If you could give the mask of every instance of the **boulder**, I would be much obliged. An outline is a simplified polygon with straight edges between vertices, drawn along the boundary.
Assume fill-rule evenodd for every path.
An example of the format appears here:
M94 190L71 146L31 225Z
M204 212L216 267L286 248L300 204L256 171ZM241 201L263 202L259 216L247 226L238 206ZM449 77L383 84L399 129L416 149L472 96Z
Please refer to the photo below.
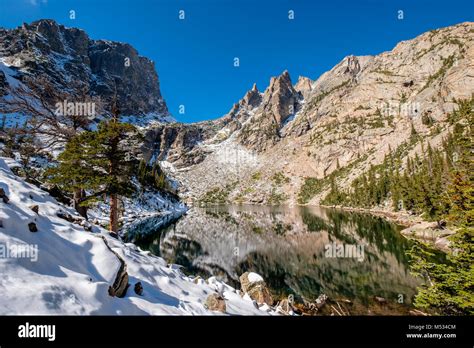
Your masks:
M316 300L315 301L316 306L318 309L318 310L322 308L326 303L328 300L328 296L325 294L320 294Z
M56 213L56 216L67 221L71 222L75 222L74 218L69 214L61 210Z
M221 295L217 294L212 294L207 297L205 304L205 306L208 310L212 311L216 311L224 313L226 312L226 305L225 300Z
M142 296L143 294L143 287L141 283L142 282L137 282L134 287L134 290L137 295Z
M246 272L240 276L239 280L240 280L242 292L246 293L254 300L259 304L265 303L269 305L273 305L273 298L262 277L256 273L252 272Z
M284 299L280 301L277 306L283 314L287 314L286 315L290 314L290 312L294 312L295 310L292 304L292 301L289 301L288 299Z
M0 197L3 201L4 203L8 203L9 201L9 199L6 194L3 188L0 188Z
M29 231L32 232L38 232L38 229L36 223L32 222L28 224Z

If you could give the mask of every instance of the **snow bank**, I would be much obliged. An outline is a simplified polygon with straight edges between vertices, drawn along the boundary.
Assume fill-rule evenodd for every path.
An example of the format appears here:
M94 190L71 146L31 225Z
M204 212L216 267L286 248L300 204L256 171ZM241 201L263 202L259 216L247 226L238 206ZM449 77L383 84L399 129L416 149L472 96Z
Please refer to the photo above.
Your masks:
M264 281L263 277L256 273L252 272L250 272L247 277L248 277L248 281L251 283L259 282L260 281Z
M109 236L105 230L95 226L94 233L86 232L83 227L59 218L56 214L61 211L76 215L75 211L58 203L45 192L14 175L8 167L15 164L0 157L0 186L9 198L8 205L0 200L0 272L0 315L27 314L112 315L213 314L204 307L205 300L211 293L221 292L226 300L227 313L247 315L268 314L266 310L259 310L252 302L240 297L235 289L215 279L197 281L184 275L177 266L168 266L164 260L141 250L133 244L126 244ZM107 248L101 237L105 237L111 249L123 258L127 265L130 287L125 298L110 297L107 289L113 282L120 264L116 255ZM4 250L18 250L19 245L26 250L36 251L37 259L25 254L15 254ZM136 295L133 289L136 282L141 282L144 290L142 296ZM38 232L29 232L28 223L36 223ZM39 205L39 215L31 209L32 205Z

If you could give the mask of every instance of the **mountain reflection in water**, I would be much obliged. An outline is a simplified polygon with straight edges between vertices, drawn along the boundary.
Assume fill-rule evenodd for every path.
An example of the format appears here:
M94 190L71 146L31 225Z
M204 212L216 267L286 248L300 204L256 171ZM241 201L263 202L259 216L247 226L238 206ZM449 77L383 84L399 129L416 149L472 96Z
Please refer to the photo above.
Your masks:
M239 276L247 270L261 274L274 295L279 298L293 294L296 300L304 298L312 301L324 292L331 298L344 298L366 306L377 296L396 302L403 298L403 304L409 307L419 281L410 275L408 269L408 259L405 253L411 243L398 233L398 227L381 218L365 214L315 207L252 206L240 205L222 205L205 207L194 207L181 219L161 231L156 231L138 239L135 243L170 262L184 266L186 273L207 277L213 275L239 289ZM364 257L329 257L327 249L358 247Z

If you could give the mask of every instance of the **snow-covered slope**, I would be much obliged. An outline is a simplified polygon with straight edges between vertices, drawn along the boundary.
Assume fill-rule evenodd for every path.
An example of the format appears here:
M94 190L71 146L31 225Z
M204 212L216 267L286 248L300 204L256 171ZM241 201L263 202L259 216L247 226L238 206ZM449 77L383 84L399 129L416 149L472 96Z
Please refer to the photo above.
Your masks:
M88 232L81 226L58 217L57 212L76 215L73 210L58 203L45 192L15 176L9 168L13 164L11 159L0 158L0 187L9 199L8 204L0 199L0 314L71 314L88 315L205 314L216 314L205 309L204 304L209 295L216 292L223 293L229 314L268 314L256 308L252 302L240 296L236 290L211 278L207 282L200 279L196 282L182 273L176 265L169 265L162 259L141 250L132 244L126 244L109 236L105 230L95 226ZM122 257L126 264L130 286L124 298L110 297L107 289L113 283L120 264L118 257L105 244ZM142 297L134 293L134 285L140 281L144 289ZM29 223L36 223L37 232L30 232ZM30 208L38 204L38 215Z

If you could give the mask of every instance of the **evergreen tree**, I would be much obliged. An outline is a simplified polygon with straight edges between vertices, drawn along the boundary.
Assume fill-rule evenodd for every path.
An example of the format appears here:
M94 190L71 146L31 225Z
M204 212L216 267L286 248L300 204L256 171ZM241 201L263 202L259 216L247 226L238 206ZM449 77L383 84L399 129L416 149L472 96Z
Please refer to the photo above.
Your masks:
M110 223L109 228L112 233L118 233L118 215L119 211L118 202L119 196L129 196L135 191L135 187L132 183L132 177L136 174L138 160L137 151L139 142L142 140L134 126L120 122L118 118L118 108L113 107L113 119L99 123L97 131L86 131L71 139L63 153L58 157L59 165L49 171L51 181L59 185L64 189L73 192L85 192L89 194L81 198L78 203L82 206L90 204L103 195L108 195L110 203Z
M161 168L158 162L156 162L152 165L147 164L144 160L141 160L138 167L138 172L137 177L139 181L143 188L148 187L162 191L169 191L170 189L164 172Z

